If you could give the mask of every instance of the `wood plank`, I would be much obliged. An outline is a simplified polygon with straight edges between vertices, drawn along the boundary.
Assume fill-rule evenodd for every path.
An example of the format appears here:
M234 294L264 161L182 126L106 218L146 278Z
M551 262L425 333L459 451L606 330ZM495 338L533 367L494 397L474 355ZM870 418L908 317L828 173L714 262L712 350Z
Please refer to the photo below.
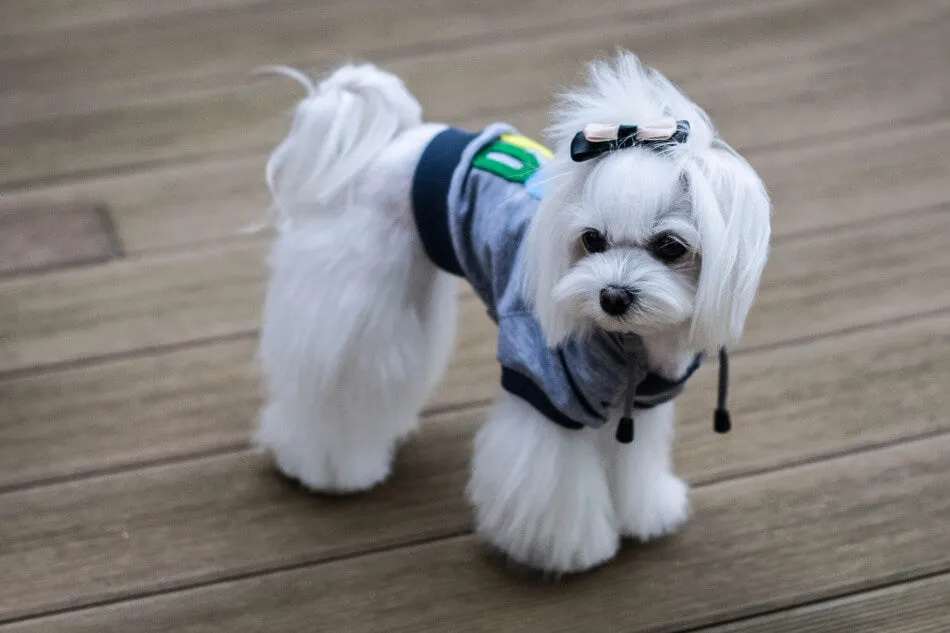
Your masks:
M441 419L427 428L422 440L407 446L392 484L360 498L320 498L304 496L275 477L257 456L243 453L139 470L0 495L0 565L5 571L5 582L0 585L0 621L51 608L80 604L133 591L169 587L191 580L220 577L313 556L320 557L359 551L372 541L377 548L444 533L450 523L457 531L467 513L460 491L464 485L466 462L463 456L470 441L469 425L459 425L458 417ZM380 515L392 529L380 525ZM434 497L442 502L438 507L431 504Z
M118 231L129 254L240 239L248 227L261 224L265 219L270 197L263 180L266 153L259 151L230 158L152 166L130 172L32 188L7 194L0 201L0 210L21 206L90 203L106 204L114 215ZM463 128L479 129L493 121L484 117L475 117L458 123ZM543 111L535 109L523 117L536 130L540 128Z
M393 0L383 3L364 0L314 3L300 0L278 2L202 0L202 6L182 5L153 9L148 6L112 7L110 19L95 24L80 16L80 25L69 23L70 29L8 36L0 56L0 75L6 79L0 89L1 96L59 94L79 97L118 86L158 94L185 85L237 77L262 64L280 62L313 65L346 57L391 59L436 50L455 49L488 39L496 41L617 19L643 18L660 10L665 15L693 4L697 0L636 0L594 0L582 6L550 0L528 0L514 4L498 0L485 0L472 7L454 0Z
M62 271L54 275L0 281L0 294L9 299L0 305L0 370L11 371L152 347L253 332L258 325L265 278L264 246L260 240L244 240L220 248L110 263L96 268ZM826 232L776 244L744 340L744 346L769 344L943 308L950 305L950 288L944 283L950 262L950 253L944 246L950 238L950 214L944 209L833 232Z
M0 490L52 478L58 479L194 455L246 448L262 400L256 361L256 335L189 348L169 350L152 355L141 355L0 380L0 401L4 402L4 415L0 421ZM472 296L463 301L461 322L454 357L444 382L427 404L428 412L461 407L488 399L498 383L499 371L494 361L494 326ZM42 451L44 460L36 460L37 451Z
M5 300L0 305L0 368L17 369L40 363L70 361L90 355L110 354L177 342L231 335L252 330L256 326L263 299L262 288L265 273L262 244L241 242L224 249L171 255L155 259L121 260L92 268L72 269L53 274L8 280L0 283Z
M738 622L699 630L703 633L816 633L832 631L859 631L863 633L943 633L950 621L950 605L946 599L950 594L950 575L942 574L934 577L895 585L842 598L796 608Z
M239 453L0 494L0 541L9 544L0 554L0 566L14 574L0 591L0 618L107 597L283 565L289 562L338 556L377 547L453 534L467 529L469 516L462 497L472 435L483 413L479 410L441 415L427 422L422 434L405 449L392 482L361 500L308 499L284 489L254 455ZM714 400L714 372L703 371L683 397L684 416L676 457L685 476L698 483L949 429L946 360L950 342L950 316L945 315L886 330L869 331L783 350L752 355L736 363L732 402L738 430L724 439L710 432L710 408ZM228 395L211 392L204 402L219 404L234 433L254 414L249 401L230 405ZM135 408L128 404L126 424L137 421ZM381 526L377 516L389 517Z
M17 205L0 206L0 274L4 276L27 271L47 270L55 267L103 262L120 254L113 230L111 218L104 208L82 203L76 204L46 205L33 207Z
M263 297L265 277L265 246L261 240L245 240L215 251L176 253L155 259L119 260L95 268L66 270L47 275L0 280L0 286L10 299L0 305L0 368L14 371L32 366L39 357L47 363L67 363L91 356L104 357L151 348L256 334ZM486 332L487 316L469 291L461 297L463 318L459 329L480 336ZM467 352L472 341L462 334L460 343Z
M626 22L628 31L648 21L658 25L650 30L668 29L674 19L681 28L709 27L711 23L745 20L770 13L782 19L751 26L771 28L776 36L784 30L818 26L839 19L847 6L826 8L818 22L809 14L821 5L812 0L768 0L757 4L744 0L733 0L719 5L693 0L678 0L673 13L656 0L647 0L645 10L616 4L599 7L596 0L588 17L576 7L538 4L546 0L530 0L524 11L490 0L474 12L451 5L428 11L411 10L404 0L398 0L390 6L377 9L379 16L368 15L361 3L349 8L342 3L315 11L313 6L294 2L249 7L223 15L216 11L204 16L186 13L144 20L145 26L134 20L61 34L10 37L0 60L10 78L0 96L4 124L94 111L111 102L131 103L189 90L231 84L261 63L285 62L321 69L345 56L377 57L394 63L425 64L432 54L458 53L469 48L483 49L555 38L567 41L585 31L611 29L605 36L622 33L617 24ZM837 24L843 42L860 33L857 24ZM478 64L471 70L488 74L509 72L506 68L480 69ZM61 103L48 99L53 78ZM906 10L895 19L906 20L923 14ZM736 53L722 42L717 45L717 54ZM129 56L130 46L138 53L130 60L115 59ZM326 30L326 36L314 38L313 32ZM380 37L388 43L377 50ZM430 4L453 0L424 0ZM357 27L362 21L368 23L365 30ZM398 54L408 44L409 54ZM814 5L803 11L801 3ZM747 28L749 34L763 29ZM776 39L776 47L787 42ZM854 0L834 0L840 4Z
M802 147L784 148L780 146L752 153L748 158L767 185L773 204L773 236L779 238L799 232L821 230L950 202L950 165L945 158L950 149L950 118L933 122L896 126L892 129L858 134L825 143L811 143Z
M938 243L946 243L946 141L920 133L914 140L923 159L917 163L902 131L940 125L950 87L936 61L949 53L947 12L933 3L892 10L893 27L875 7L850 0L822 13L790 0L772 44L793 62L789 67L762 41L746 46L747 61L717 41L704 52L733 63L697 65L718 106L734 113L754 147L764 151L787 138L796 142L756 158L787 156L765 169L791 169L785 191L809 194L786 208L764 295L740 361L732 399L738 434L719 439L708 431L715 375L707 368L681 400L685 421L676 456L694 483L713 484L699 491L699 515L683 537L625 553L618 568L554 588L513 582L466 537L443 540L469 528L461 491L471 436L482 410L437 414L403 455L395 483L360 500L307 499L283 489L244 446L258 402L250 356L261 282L252 262L228 268L240 252L259 256L261 239L206 245L203 253L166 252L199 243L179 241L165 224L165 253L139 258L137 270L118 268L92 280L92 297L87 302L73 273L38 276L35 293L18 284L10 302L0 301L0 407L14 416L0 416L0 567L9 586L0 583L0 622L117 600L115 604L14 624L9 630L310 630L531 629L584 630L590 626L643 630L701 627L771 613L733 626L791 628L797 616L813 631L828 623L800 603L841 604L835 597L950 569L946 460L950 329L945 281L950 266ZM152 104L215 89L230 71L212 61L171 70L157 82L102 77L56 94L30 85L0 116L43 119L50 111L97 114L102 102ZM435 407L481 401L497 382L492 327L466 294L462 347ZM173 112L147 141L145 160L178 160L181 112ZM823 172L810 164L812 143L798 139L804 126L818 134L864 128L864 135L821 144L843 165ZM126 137L84 157L65 141L63 162L92 170L120 167ZM748 13L746 27L724 13L705 21L743 48L747 32L776 27ZM896 598L878 611L844 605L840 621L886 625L907 602ZM942 623L932 595L909 620L923 630ZM883 450L783 472L762 473L874 446ZM469 80L512 53L493 57L476 46ZM868 129L888 116L917 120L882 134ZM754 105L729 101L757 81L764 94ZM82 139L84 133L58 117L53 135ZM39 321L26 327L16 314L22 297ZM34 369L37 349L65 367ZM815 223L801 208L814 197L824 217ZM559 68L569 68L579 38L565 46ZM186 207L195 201L183 191L177 202L154 191L149 195ZM907 68L932 70L933 89ZM178 346L131 359L143 346ZM893 163L885 139L905 144ZM788 34L811 19L804 42ZM928 439L901 448L881 446L923 436ZM433 102L454 107L440 85ZM107 115L99 132L107 138L116 128ZM443 65L424 75L452 79ZM132 127L135 105L117 128ZM198 191L213 202L214 185ZM413 545L374 556L365 552ZM16 364L3 374L8 351ZM534 117L529 103L513 106ZM736 483L721 480L761 473ZM106 289L110 274L120 292ZM27 332L25 347L12 336ZM203 292L214 305L200 307Z
M127 254L135 256L157 250L196 248L210 243L238 240L242 230L263 221L270 199L263 177L266 156L259 153L240 157L181 164L164 165L133 172L68 182L14 192L0 198L0 210L26 206L99 203L108 206L113 216Z
M794 240L782 241L774 246L754 308L748 320L741 347L771 344L778 341L819 335L823 333L942 308L950 302L950 287L945 282L950 272L950 257L942 255L950 229L950 214L945 207L931 212L891 219L869 225L846 227Z
M778 236L950 203L950 164L944 159L950 148L950 120L944 119L935 122L901 125L875 133L794 148L774 147L747 155L768 185L774 205L773 232ZM264 154L253 154L237 158L159 167L145 171L67 183L10 194L0 201L0 208L105 202L111 210L125 249L130 254L234 240L241 229L260 221L270 200L263 182ZM523 114L526 134L537 136L544 118L543 110ZM474 128L480 121L466 122Z
M694 517L680 534L647 547L628 546L614 563L595 573L559 583L526 579L518 582L469 537L444 540L318 565L298 566L311 558L298 554L292 569L21 623L15 631L101 631L120 625L147 633L163 631L298 631L305 628L329 631L416 631L429 629L479 631L515 630L578 631L595 622L604 630L645 631L684 629L835 596L919 575L946 571L950 565L950 501L944 493L950 480L950 437L945 436L710 486L694 492ZM213 504L202 504L211 522L236 524L255 513L267 529L241 531L243 567L248 567L248 540L272 556L320 533L319 520L360 504L363 524L375 522L380 513L364 511L373 501L350 502L329 510L325 501L285 500L295 518L266 505L242 506L240 515L224 517L227 501L217 488ZM84 543L108 542L111 578L121 577L116 561L127 561L130 550L153 551L150 561L161 565L182 555L179 527L161 520L160 537L149 543L149 534L132 525L127 539L78 527L88 536ZM36 581L53 604L63 605L78 592L89 591L102 567L84 569L85 584L65 584L62 574L73 571L56 566ZM22 592L23 583L16 582L8 617L27 613L38 592ZM204 547L193 549L190 560L239 545L206 531ZM387 526L419 511L410 497L401 508L394 503ZM71 519L82 515L84 506L56 509ZM286 540L276 537L275 526L287 525ZM212 483L200 478L191 485L199 490ZM239 497L244 489L237 481L230 486ZM114 581L109 588L117 594L122 582ZM336 540L348 538L349 530L334 535ZM438 476L429 485L440 485L447 477ZM440 511L432 509L427 518L438 518ZM10 566L20 577L24 566ZM160 575L162 566L148 570Z
M944 314L889 327L883 340L878 329L784 349L756 352L734 358L730 405L736 420L737 433L711 441L708 433L710 409L715 397L715 372L710 368L699 372L679 401L683 430L677 452L696 465L695 477L720 477L735 474L735 464L755 469L769 467L771 459L792 460L803 454L813 455L938 431L949 423L933 412L950 410L950 396L942 388L950 372L945 360L950 354L950 316ZM43 373L0 381L0 394L7 414L0 426L0 489L197 454L245 447L260 405L251 340L242 340ZM447 378L430 403L430 410L483 402L497 391L498 370L493 352L494 327L479 310L468 308ZM473 429L484 412L481 408L466 415L466 428ZM876 372L866 383L856 383L853 377L873 366ZM774 381L772 367L782 367L782 381ZM873 411L875 422L866 419L865 410ZM33 458L42 449L44 460Z
M718 375L713 362L700 371L677 401L681 419L675 454L677 464L699 473L689 478L699 481L735 476L744 471L774 468L778 464L843 452L848 450L946 430L950 424L950 395L942 394L950 376L950 314L943 314L791 346L733 355L729 403L736 430L725 436L710 436Z
M709 10L701 15L688 11L658 21L642 20L481 46L384 64L404 77L426 106L429 118L459 122L478 114L500 116L529 105L547 103L554 87L572 82L581 65L608 43L633 46L648 61L657 64L716 117L727 138L741 148L787 142L806 135L819 136L945 113L950 97L950 83L940 71L950 50L950 21L940 0L907 4L897 13L889 2L870 4L856 1L787 0L780 10ZM10 164L3 182L15 184L77 171L108 170L125 164L240 151L272 145L286 129L285 111L300 92L288 80L236 80L158 97L123 88L117 95L97 90L84 101L77 94L55 100L55 108L86 109L82 113L50 112L48 98L10 103L0 109L10 117L34 116L33 121L8 122L0 132L7 140L0 148L0 164Z
M5 410L0 422L0 490L50 478L60 478L185 455L206 453L246 444L260 401L256 367L254 363L255 340L240 340L155 355L125 359L0 381L0 399Z
M154 18L165 15L209 8L221 8L234 9L242 5L257 4L262 0L193 0L155 3L150 0L6 0L0 7L0 34L5 36L28 33L46 33L57 30L64 31L95 24L127 21L133 19Z

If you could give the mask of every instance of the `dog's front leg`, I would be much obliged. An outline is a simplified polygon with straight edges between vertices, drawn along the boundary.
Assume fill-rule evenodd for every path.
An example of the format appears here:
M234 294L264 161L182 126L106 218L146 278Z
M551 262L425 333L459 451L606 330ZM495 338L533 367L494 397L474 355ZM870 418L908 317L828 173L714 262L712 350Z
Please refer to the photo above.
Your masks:
M468 489L469 498L474 506L477 534L518 562L547 572L562 573L583 571L609 560L617 553L619 538L604 464L597 446L597 433L592 430L570 430L559 426L544 417L524 401L503 392L495 403L488 422L476 438L472 474Z
M611 439L603 444L611 465L610 482L621 534L644 541L672 532L683 523L688 514L688 486L671 472L670 450L674 434L674 403L669 402L651 409L635 411L635 440L629 444L622 444Z

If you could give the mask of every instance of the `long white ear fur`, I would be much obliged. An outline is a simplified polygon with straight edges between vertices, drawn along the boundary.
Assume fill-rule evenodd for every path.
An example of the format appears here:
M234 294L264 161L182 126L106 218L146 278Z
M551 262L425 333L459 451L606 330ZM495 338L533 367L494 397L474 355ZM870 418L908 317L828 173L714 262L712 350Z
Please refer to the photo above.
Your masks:
M687 172L695 217L700 229L702 259L693 320L691 327L691 338L697 346L711 351L720 347L734 345L740 338L767 259L770 233L770 203L763 184L751 166L728 146L721 142L687 165Z

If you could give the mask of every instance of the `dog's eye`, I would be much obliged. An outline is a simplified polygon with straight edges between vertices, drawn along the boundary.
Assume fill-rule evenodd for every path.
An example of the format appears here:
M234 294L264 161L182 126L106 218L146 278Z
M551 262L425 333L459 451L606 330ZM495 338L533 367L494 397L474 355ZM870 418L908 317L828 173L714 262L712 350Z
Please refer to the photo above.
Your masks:
M581 238L583 245L587 252L592 254L606 251L608 246L606 237L601 233L594 229L588 229L583 232Z
M651 249L655 256L665 263L669 264L677 261L687 254L689 248L681 240L677 235L670 233L665 233L656 237L652 244Z

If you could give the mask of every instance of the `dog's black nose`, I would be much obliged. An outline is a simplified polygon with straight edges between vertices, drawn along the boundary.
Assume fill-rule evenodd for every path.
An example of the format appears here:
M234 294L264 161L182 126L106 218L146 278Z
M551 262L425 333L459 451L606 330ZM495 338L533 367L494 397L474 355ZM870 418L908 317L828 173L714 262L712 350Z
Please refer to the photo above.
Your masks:
M619 316L626 312L629 307L633 302L635 297L634 293L627 289L614 286L608 286L600 291L600 303L603 310L608 314L615 316Z

